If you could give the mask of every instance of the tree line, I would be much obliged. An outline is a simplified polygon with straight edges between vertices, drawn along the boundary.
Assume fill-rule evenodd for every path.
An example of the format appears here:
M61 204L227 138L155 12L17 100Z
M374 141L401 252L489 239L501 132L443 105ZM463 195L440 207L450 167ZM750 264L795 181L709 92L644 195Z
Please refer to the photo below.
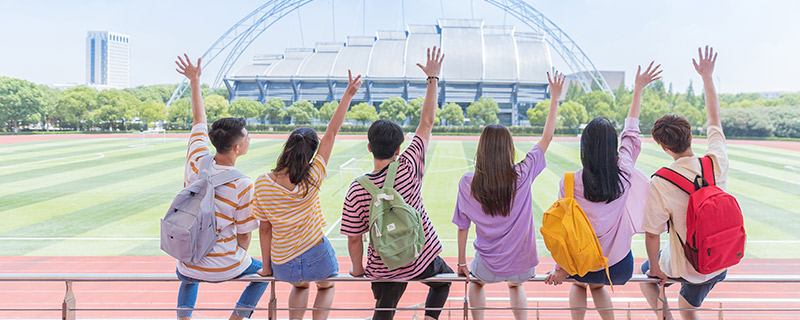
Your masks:
M191 121L188 93L167 108L166 104L177 85L156 85L117 90L113 89L97 90L84 86L61 90L10 77L0 77L0 127L5 131L57 129L81 131L100 130L142 130L159 121L168 129L187 129ZM723 123L729 135L747 137L800 137L800 94L784 94L770 99L764 98L759 94L719 94ZM251 118L262 124L312 124L316 119L327 124L338 104L334 101L315 106L310 101L297 101L288 106L282 99L271 99L263 103L242 98L229 102L227 89L203 87L203 97L210 121L229 116ZM579 85L571 85L558 111L560 129L575 128L595 117L605 117L621 127L632 98L632 90L622 86L614 90L615 97L596 89L586 94ZM644 90L641 119L643 132L647 132L657 118L668 113L682 114L698 129L705 125L705 100L702 92L697 96L691 82L685 92L674 92L671 83L668 87L659 79ZM348 112L347 119L365 125L379 119L385 119L412 126L418 124L423 98L419 97L407 102L399 97L393 97L375 106L363 102L353 105ZM435 126L478 126L498 123L499 105L492 98L483 97L465 107L455 103L447 103L437 110ZM544 125L550 99L520 112L534 126Z

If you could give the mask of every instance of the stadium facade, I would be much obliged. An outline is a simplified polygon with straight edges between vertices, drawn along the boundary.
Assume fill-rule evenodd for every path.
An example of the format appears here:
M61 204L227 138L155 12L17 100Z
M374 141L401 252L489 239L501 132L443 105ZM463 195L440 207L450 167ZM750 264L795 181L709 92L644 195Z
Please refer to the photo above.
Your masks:
M366 102L376 106L391 97L401 97L407 101L425 95L425 76L415 64L426 59L426 48L436 46L443 48L446 56L441 75L439 101L440 107L449 102L457 103L464 108L481 97L491 97L497 102L501 110L498 117L503 125L518 125L526 120L525 110L549 97L546 73L552 66L549 48L542 34L516 31L513 26L486 26L483 20L442 19L435 25L408 25L405 31L378 31L375 37L348 37L346 42L319 42L314 49L286 49L283 54L261 55L255 56L251 64L236 71L223 78L232 100L244 98L263 102L276 97L290 103L304 99L318 106L329 101L339 100L347 84L347 70L352 68L353 74L363 74L365 84L354 99L354 103Z

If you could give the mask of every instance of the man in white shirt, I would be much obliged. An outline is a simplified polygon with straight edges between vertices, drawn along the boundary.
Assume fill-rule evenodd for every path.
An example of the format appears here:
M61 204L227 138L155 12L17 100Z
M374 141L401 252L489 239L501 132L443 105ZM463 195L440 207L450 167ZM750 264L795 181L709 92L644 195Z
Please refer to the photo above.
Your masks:
M689 199L689 195L665 179L654 177L650 183L642 227L646 232L646 245L648 260L642 267L642 272L650 276L662 279L661 284L645 283L640 285L643 293L651 307L659 308L659 285L664 285L667 277L681 282L679 303L681 319L697 319L696 308L700 307L704 299L717 282L724 280L727 270L721 270L708 274L701 274L693 267L684 254L680 239L687 239L686 217ZM696 70L701 76L704 83L707 117L707 126L708 146L705 155L713 160L716 185L725 191L728 171L728 160L724 135L721 127L719 102L712 79L712 74L716 59L713 49L706 46L704 54L699 48L699 62L692 59ZM653 138L674 161L669 168L686 177L693 177L701 175L700 157L691 151L692 125L681 115L668 114L657 120L652 130ZM668 229L669 239L664 248L660 250L660 234ZM656 314L659 319L663 318L659 309ZM671 315L667 314L665 319L672 319Z

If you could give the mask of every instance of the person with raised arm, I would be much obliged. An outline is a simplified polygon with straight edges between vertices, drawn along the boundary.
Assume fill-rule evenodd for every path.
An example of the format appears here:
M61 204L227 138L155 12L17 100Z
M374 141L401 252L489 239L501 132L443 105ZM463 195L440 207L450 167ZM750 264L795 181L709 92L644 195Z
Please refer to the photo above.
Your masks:
M727 273L726 269L706 274L699 273L686 257L680 239L686 239L687 229L686 219L689 195L665 179L653 176L649 185L649 192L645 207L645 214L642 226L646 233L645 242L648 259L642 266L641 271L649 276L663 279L660 283L641 283L640 287L649 304L655 309L659 318L672 319L671 314L662 315L659 300L659 285L665 285L665 280L669 277L681 282L679 303L681 319L697 319L697 313L694 309L699 308L705 298L716 284L724 279ZM699 59L693 61L694 67L703 80L705 93L708 145L704 156L711 158L716 186L723 190L726 186L728 170L728 161L725 138L720 122L720 108L712 77L717 55L712 48L706 46L705 50L698 48ZM702 176L700 156L694 154L691 148L692 132L691 124L681 115L667 114L656 120L652 130L652 137L674 161L668 168L685 177ZM660 249L660 235L668 230L668 240L664 247Z
M573 196L586 215L597 237L604 256L608 258L608 276L605 269L588 272L582 276L569 274L557 264L554 270L548 273L544 283L559 286L567 277L576 280L571 286L569 301L572 319L584 319L587 305L587 287L591 294L596 308L613 308L612 302L605 285L623 285L632 277L634 264L631 249L631 241L634 231L629 222L628 202L632 192L632 182L636 173L635 164L641 150L639 119L643 91L647 85L660 78L661 70L652 62L642 73L642 66L638 66L632 101L620 138L619 149L616 128L608 119L599 116L588 123L581 136L581 160L583 168L574 173L573 182ZM602 319L614 319L613 310L598 310ZM565 180L560 181L559 198L565 198Z
M288 282L293 286L288 301L290 319L302 319L308 304L310 282L316 282L317 292L314 304L313 319L327 319L334 295L334 283L324 280L338 274L338 264L335 253L323 230L326 223L320 204L319 192L322 182L327 174L327 167L336 136L342 124L353 97L361 86L360 75L354 78L348 69L348 83L341 100L321 140L313 129L306 127L297 128L289 136L273 170L257 177L253 215L260 221L260 241L264 267L258 273L263 276L273 275L277 280Z
M469 286L469 300L472 307L477 308L471 311L473 319L484 320L484 310L478 310L486 306L484 287L487 283L507 282L511 308L527 308L526 294L522 285L533 276L539 261L536 247L531 188L535 179L546 167L544 154L552 140L555 128L559 98L566 78L556 71L553 78L547 73L551 99L546 123L541 138L519 163L514 163L515 149L511 132L502 125L488 125L482 130L475 158L475 172L466 172L459 181L459 189L454 214L452 221L458 228L458 274L472 279ZM471 223L476 226L476 238L473 244L476 252L470 265L467 264L466 251L467 238ZM527 310L513 309L514 319L527 319Z
M420 117L420 123L411 142L401 154L401 145L404 141L404 135L400 126L393 122L385 120L375 121L370 127L368 133L368 149L373 155L374 170L364 176L378 188L382 188L390 172L395 179L393 187L406 203L419 212L424 235L424 244L412 263L391 269L386 266L374 249L372 244L368 247L366 269L362 263L363 249L362 235L370 231L370 209L374 196L357 180L351 184L344 200L341 233L348 236L348 248L353 268L349 274L358 277L366 275L377 280L396 280L391 282L378 281L371 283L373 295L376 300L375 308L395 309L407 286L407 282L402 281L427 278L444 273L452 273L452 270L439 255L443 249L423 204L421 189L425 167L425 157L435 119L435 113L438 103L438 89L439 75L444 57L439 48L428 49L426 65L417 64L426 76L427 90ZM425 319L438 319L442 310L435 310L444 306L449 294L450 282L424 282L430 287L425 304ZM395 310L376 310L373 315L373 320L393 319Z
M178 309L178 318L183 319L190 319L196 300L199 282L221 282L255 273L262 268L262 262L249 256L247 252L251 238L251 232L258 228L258 222L252 218L251 203L253 192L252 180L245 177L215 188L214 206L219 237L211 252L196 264L178 262L176 273L181 282L178 298ZM193 120L185 166L184 179L185 186L198 178L200 162L204 157L213 157L210 170L213 175L233 169L237 158L246 154L248 150L250 138L245 126L245 118L224 118L214 121L209 132L200 88L201 64L200 58L194 65L185 53L183 57L177 57L178 72L190 79L191 97L191 105ZM230 319L250 318L269 282L251 282L243 292ZM208 139L216 149L216 154L212 155L208 147Z

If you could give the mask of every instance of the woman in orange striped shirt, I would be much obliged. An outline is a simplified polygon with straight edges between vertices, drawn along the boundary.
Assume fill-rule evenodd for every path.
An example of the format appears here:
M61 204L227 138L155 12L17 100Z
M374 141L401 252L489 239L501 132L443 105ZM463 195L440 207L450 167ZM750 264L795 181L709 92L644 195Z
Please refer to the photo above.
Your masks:
M314 305L313 319L327 319L334 293L333 283L324 280L338 273L338 265L334 251L322 231L325 222L319 202L319 189L322 181L326 176L326 168L336 136L343 122L352 98L361 86L360 75L354 79L348 70L349 83L321 141L313 129L305 127L295 129L287 139L275 169L258 177L256 182L253 214L260 220L260 241L264 265L259 274L263 276L274 275L277 280L291 283L293 288L289 298L289 308L298 308L289 312L289 319L301 319L307 306L310 282L316 282L318 290Z

